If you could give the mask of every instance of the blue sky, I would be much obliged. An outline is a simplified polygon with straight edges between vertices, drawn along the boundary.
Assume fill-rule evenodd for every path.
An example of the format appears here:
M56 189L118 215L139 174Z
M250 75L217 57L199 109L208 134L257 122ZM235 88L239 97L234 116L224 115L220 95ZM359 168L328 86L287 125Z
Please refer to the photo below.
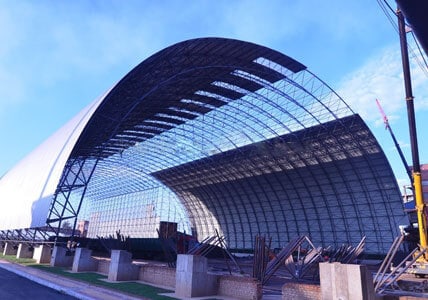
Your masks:
M280 51L300 61L338 92L355 111L361 114L372 130L389 158L400 185L406 180L406 174L388 133L384 128L375 101L379 98L410 164L411 158L400 56L398 34L375 0L349 1L320 1L316 0L298 1L281 0L275 1L123 1L12 1L0 0L0 141L0 175L3 174L93 100L102 94L140 62L152 54L174 43L191 38L211 36L228 37L254 42ZM428 77L415 62L412 70L421 163L428 163L428 144L426 137L428 121ZM390 5L395 8L395 2L391 0Z

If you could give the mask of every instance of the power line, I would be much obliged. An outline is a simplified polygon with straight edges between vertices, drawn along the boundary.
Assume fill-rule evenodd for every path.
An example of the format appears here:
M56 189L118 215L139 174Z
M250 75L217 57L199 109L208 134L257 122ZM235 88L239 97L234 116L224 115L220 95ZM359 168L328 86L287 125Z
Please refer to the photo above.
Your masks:
M377 0L377 2L380 7L391 24L397 33L398 33L398 26L396 23L396 22L391 15L391 14L395 16L395 12L392 8L387 2L386 0ZM389 14L388 12L388 8L390 12Z
M411 31L413 39L417 47L419 55L417 55L415 51L411 45L407 45L412 57L416 62L422 70L427 77L428 77L428 64L425 58L424 54L421 50L419 43L414 34L412 29L412 31ZM396 16L396 12L394 10L390 5L387 0L377 0L377 2L387 18L390 22L397 33L398 35L398 26L395 21L392 15ZM412 27L407 24L406 25L411 28ZM421 61L420 57L421 59L422 57L422 63Z
M383 0L384 3L394 15L395 13L395 12L393 8L391 7L387 1L388 0Z
M428 77L428 65L423 52L421 50L419 43L416 38L413 31L411 31L412 36L418 49L420 56L416 57L416 59L419 65L422 69L427 77ZM421 57L424 63L420 62L419 57ZM414 55L413 50L414 49L411 49L412 55Z

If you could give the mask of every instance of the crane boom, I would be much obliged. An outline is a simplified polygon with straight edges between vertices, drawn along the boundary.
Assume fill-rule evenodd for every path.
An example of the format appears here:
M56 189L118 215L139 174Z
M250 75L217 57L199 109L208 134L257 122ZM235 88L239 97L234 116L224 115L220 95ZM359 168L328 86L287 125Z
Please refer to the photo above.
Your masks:
M417 139L414 105L412 91L407 42L404 17L399 8L397 12L398 23L400 42L404 82L406 97L406 102L411 146L413 167L412 173L414 194L415 194L415 201L418 219L418 228L419 232L420 246L422 249L426 249L428 245L428 238L425 211L426 205L424 202L422 187L422 181ZM425 251L424 260L425 264L428 263L428 255Z
M410 182L412 182L412 174L409 168L409 166L407 162L399 144L394 134L390 125L387 117L378 99L376 99L376 102L379 110L381 114L386 128L389 132L393 140L395 146L398 152L402 162L404 165L407 174L409 178Z

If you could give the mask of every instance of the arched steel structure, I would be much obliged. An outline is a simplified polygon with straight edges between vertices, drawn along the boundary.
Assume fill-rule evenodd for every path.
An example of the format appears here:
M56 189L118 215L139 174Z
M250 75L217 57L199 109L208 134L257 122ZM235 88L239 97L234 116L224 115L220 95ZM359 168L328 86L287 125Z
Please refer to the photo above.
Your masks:
M148 58L130 72L105 96L83 130L68 159L54 197L47 221L53 228L60 228L65 220L76 220L84 203L90 203L94 207L110 199L117 207L112 208L123 222L116 223L124 228L135 212L132 205L148 197L169 199L182 205L192 231L201 239L219 230L225 237L230 248L251 250L254 234L266 234L272 237L273 247L280 247L297 235L308 234L316 244L338 246L344 243L356 243L366 234L367 251L384 254L398 231L398 225L405 220L400 194L388 161L369 129L338 95L300 63L285 55L265 47L242 41L219 38L202 38L182 42L169 47ZM91 221L92 230L106 225L109 221L99 213Z

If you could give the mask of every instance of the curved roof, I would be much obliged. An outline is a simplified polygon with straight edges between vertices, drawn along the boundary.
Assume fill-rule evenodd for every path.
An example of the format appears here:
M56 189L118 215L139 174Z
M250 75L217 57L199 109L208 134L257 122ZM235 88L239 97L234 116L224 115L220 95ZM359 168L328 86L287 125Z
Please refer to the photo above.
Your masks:
M130 72L113 88L88 124L73 153L75 157L84 156L105 157L122 151L137 143L142 142L196 118L262 88L264 84L277 82L287 76L280 71L272 68L275 64L294 73L306 69L303 65L289 57L271 49L246 42L216 38L185 41L162 50L144 61ZM103 131L99 130L102 125Z
M143 200L155 202L162 199L181 205L192 231L202 239L219 231L224 234L229 247L251 249L254 234L267 234L273 237L273 246L278 248L296 235L307 234L319 244L337 246L344 242L356 243L366 234L370 252L385 252L398 231L398 225L404 217L399 191L392 172L384 154L366 125L334 91L297 61L274 50L247 42L221 38L201 38L178 43L151 56L135 68L107 93L88 120L67 160L57 187L47 222L52 225L77 217L84 203L92 203L90 230L113 224L122 226L129 221L124 208L129 210ZM103 213L98 207L105 202L112 203L110 211Z

